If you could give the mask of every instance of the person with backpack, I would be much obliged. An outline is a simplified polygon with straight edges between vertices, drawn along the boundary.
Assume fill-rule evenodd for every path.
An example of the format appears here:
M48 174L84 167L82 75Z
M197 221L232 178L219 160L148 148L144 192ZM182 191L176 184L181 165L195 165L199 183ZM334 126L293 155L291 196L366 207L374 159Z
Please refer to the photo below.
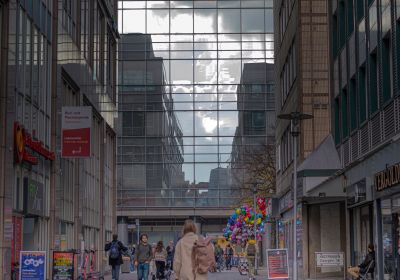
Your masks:
M173 261L175 252L175 248L173 240L169 241L169 244L166 249L167 253L167 264L168 268L172 270L173 268Z
M245 250L248 262L249 270L249 279L255 279L255 262L256 256L258 253L258 249L257 242L254 236L251 236L246 245Z
M112 242L108 242L105 246L105 252L109 251L109 264L112 268L112 279L115 280L119 280L119 277L120 267L123 263L122 256L122 251L125 252L129 249L128 248L124 246L122 242L118 240L118 236L117 234L113 234L113 240Z
M138 280L148 280L149 270L149 266L151 261L153 257L152 248L150 244L148 242L148 238L147 234L142 234L140 237L140 242L137 246L135 254L135 265L137 269Z
M231 246L230 245L229 243L226 247L225 251L226 259L226 268L227 270L231 270L232 266L231 263L233 254L233 250Z
M191 220L186 220L183 227L183 237L178 242L175 248L174 267L175 278L181 280L204 280L208 279L208 272L211 270L215 263L214 254L214 250L211 242L211 238L205 238L196 234L197 229L195 223Z

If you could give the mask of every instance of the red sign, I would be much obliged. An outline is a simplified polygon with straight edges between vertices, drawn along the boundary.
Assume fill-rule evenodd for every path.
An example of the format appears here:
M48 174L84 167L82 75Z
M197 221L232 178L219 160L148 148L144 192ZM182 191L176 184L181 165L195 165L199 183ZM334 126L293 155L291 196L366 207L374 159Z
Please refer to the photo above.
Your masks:
M91 149L91 128L92 112L92 108L88 106L83 107L62 107L62 157L90 157Z
M267 250L267 261L268 275L268 279L289 279L288 257L288 253L287 249L269 249L271 250Z
M49 160L55 160L55 153L49 150L44 147L42 142L40 141L33 140L31 135L26 131L22 125L17 122L14 122L14 141L15 159L17 163L24 161L34 165L38 165L38 158L30 153L26 148L29 148L40 155Z
M16 262L18 262L22 244L22 217L17 217L13 216L12 218L13 226L13 235L11 245L12 246L11 251L11 264L12 268L14 267Z

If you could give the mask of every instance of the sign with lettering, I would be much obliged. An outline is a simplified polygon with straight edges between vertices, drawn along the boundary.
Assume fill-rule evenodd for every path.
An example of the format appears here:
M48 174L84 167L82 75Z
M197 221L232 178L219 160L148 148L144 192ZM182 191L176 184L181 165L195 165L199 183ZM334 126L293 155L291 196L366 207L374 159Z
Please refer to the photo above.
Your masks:
M53 280L72 280L74 275L74 254L71 252L54 252L53 255Z
M322 267L340 267L344 266L344 256L343 252L316 252L316 266L321 268Z
M40 251L20 251L20 269L19 273L20 277L20 280L46 280L46 252Z
M380 172L375 174L375 183L376 191L382 191L388 188L390 188L398 184L400 184L400 163L396 164L388 167L384 170Z
M268 279L288 279L289 277L288 256L288 250L286 249L268 249L267 251L266 249L267 257L267 258Z
M91 137L92 115L92 107L88 106L80 106L78 107L62 107L62 131L61 135L62 141L62 157L75 158L90 157L91 149Z
M45 212L44 205L44 185L41 183L25 177L24 180L24 212L27 214L33 215L44 216Z
M34 140L30 134L26 130L22 125L17 122L14 122L14 147L15 161L18 163L23 162L27 162L33 165L38 165L38 160L37 156L33 155L32 152L35 152L40 155L49 160L53 161L55 158L55 153L45 148L42 142Z

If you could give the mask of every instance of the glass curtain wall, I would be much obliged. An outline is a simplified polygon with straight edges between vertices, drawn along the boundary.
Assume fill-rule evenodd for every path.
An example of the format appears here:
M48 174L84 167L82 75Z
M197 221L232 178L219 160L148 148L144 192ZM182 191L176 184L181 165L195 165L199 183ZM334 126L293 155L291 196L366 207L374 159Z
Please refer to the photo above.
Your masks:
M273 86L267 79L263 67L244 67L248 65L265 65L273 63L273 0L211 1L119 1L118 6L119 31L122 35L119 44L119 74L118 179L118 205L120 209L138 207L229 207L240 197L240 185L233 183L232 159L237 157L236 153L246 151L232 145L242 145L243 141L238 140L242 132L246 133L246 145L260 145L260 139L266 139L268 129L267 110L274 110L274 104L266 100L273 100ZM245 106L238 104L238 93L259 96L255 98L243 99L249 103ZM249 69L248 78L244 79L244 68Z

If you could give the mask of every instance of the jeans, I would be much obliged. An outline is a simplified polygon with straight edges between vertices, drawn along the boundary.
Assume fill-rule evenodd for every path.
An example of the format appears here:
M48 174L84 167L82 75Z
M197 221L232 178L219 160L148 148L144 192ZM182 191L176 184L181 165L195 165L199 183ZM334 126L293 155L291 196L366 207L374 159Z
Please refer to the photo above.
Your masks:
M115 280L119 280L120 265L113 265L112 268L112 279Z
M130 271L133 272L134 272L135 268L135 262L133 258L130 262Z
M137 268L138 280L148 280L149 268L149 264L147 263L142 263L138 264Z

